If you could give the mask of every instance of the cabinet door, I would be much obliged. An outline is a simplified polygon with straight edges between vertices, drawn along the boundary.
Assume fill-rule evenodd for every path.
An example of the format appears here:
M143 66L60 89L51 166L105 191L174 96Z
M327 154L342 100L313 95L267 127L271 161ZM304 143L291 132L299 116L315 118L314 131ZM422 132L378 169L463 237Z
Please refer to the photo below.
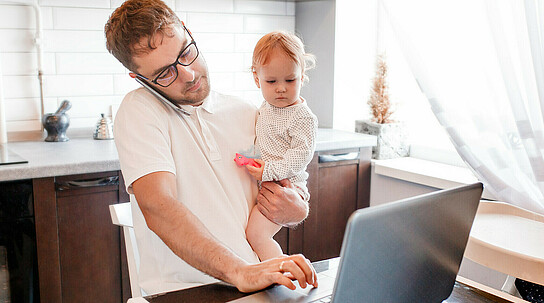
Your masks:
M339 256L346 225L350 215L357 209L368 205L369 187L369 175L370 157L366 149L356 150L343 150L318 153L312 161L308 169L310 176L308 180L308 186L311 194L310 205L310 213L303 226L302 239L302 251L306 257L312 261L316 261Z
M56 180L57 188L57 202L58 230L63 302L120 302L122 289L121 282L121 267L120 236L119 229L112 224L108 206L117 202L118 196L118 184L98 185L86 177L83 181L71 178L70 180ZM58 184L69 184L69 188L61 191ZM77 187L70 184L90 184L91 187ZM110 176L102 177L92 176L91 180L101 180Z
M118 203L119 197L124 191L119 185L120 172L113 172L39 179L34 179L34 185L40 292L43 302L125 302L128 297L129 284L127 284L124 255L119 227L113 225L109 211L109 204Z

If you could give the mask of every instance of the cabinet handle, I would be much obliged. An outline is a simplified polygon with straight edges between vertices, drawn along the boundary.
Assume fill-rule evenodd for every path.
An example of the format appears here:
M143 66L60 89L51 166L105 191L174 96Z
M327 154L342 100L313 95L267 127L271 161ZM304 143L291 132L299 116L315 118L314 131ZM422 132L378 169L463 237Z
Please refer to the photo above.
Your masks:
M112 176L108 177L83 180L66 181L57 183L56 188L58 191L71 190L71 189L84 188L100 187L104 186L117 185L119 184L119 176Z
M359 158L359 152L352 152L348 153L341 154L325 155L319 155L318 158L318 162L321 163L334 162L350 160L355 160Z

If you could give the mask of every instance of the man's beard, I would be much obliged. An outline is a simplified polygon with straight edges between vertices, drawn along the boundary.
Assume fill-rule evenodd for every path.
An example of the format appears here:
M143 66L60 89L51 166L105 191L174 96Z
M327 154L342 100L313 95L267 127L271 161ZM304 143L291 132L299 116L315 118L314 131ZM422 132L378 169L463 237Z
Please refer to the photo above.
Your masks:
M196 81L200 81L200 85L199 89L195 92L186 92L186 89L192 86L194 83L187 85L184 89L184 95L180 97L176 98L171 98L176 104L181 105L200 105L209 94L210 90L209 80L207 76L202 76Z

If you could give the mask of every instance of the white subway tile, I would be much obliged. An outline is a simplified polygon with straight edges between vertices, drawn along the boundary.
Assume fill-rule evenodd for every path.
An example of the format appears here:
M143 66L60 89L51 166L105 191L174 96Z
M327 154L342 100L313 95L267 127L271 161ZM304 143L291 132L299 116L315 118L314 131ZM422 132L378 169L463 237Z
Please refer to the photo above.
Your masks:
M243 54L237 53L205 53L204 56L206 60L210 72L235 72L239 71L248 70L250 66L244 66L243 58Z
M288 1L286 4L286 12L288 16L295 16L296 14L296 6L295 2L291 1Z
M195 12L218 12L231 13L234 11L233 6L233 0L176 0L176 10L180 11Z
M88 96L113 95L113 77L110 75L63 75L51 76L53 75L44 77L44 95L48 97L57 96Z
M234 35L229 33L218 33L220 34L212 33L200 33L193 35L199 49L207 53L216 52L233 52L235 43Z
M125 95L129 92L142 86L127 74L118 74L113 76L114 91L113 92L114 95L120 95L124 96Z
M85 0L39 0L39 5L42 6L66 7L99 8L110 8L110 0L91 0L93 1Z
M97 74L120 73L124 73L125 69L119 61L109 53L56 53L56 60L57 74Z
M176 12L175 12L179 19L186 24L187 22L187 13L183 12L178 12L180 11Z
M234 0L234 12L237 13L254 14L277 15L286 15L287 12L286 7L286 2L282 1L265 1L243 0Z
M59 99L55 97L50 97L48 98L44 98L44 114L50 113L54 113L59 108L60 102L56 101Z
M264 100L264 99L261 92L258 90L255 90L251 91L241 91L243 92L242 97L243 95L243 98L251 102L257 107L259 108L262 104Z
M242 32L244 28L244 19L242 15L225 14L203 13L187 13L187 20L186 24L189 29L194 32L206 32L227 33L231 33Z
M53 27L53 9L50 7L40 7L42 18L42 29L52 29Z
M255 46L258 41L263 35L261 34L236 34L235 37L235 51L238 52L253 52Z
M238 72L234 74L235 80L235 85L234 89L239 90L256 90L258 89L255 83L252 73L248 72Z
M76 117L70 119L70 124L69 129L82 128L92 128L96 125L97 119L93 118L82 118ZM92 137L92 132L93 131L89 132L89 137Z
M249 71L251 71L252 59L252 57L253 53L251 52L245 52L247 53L243 53L243 58L244 66L246 66L249 68L246 70L244 70L244 72Z
M31 131L41 130L41 120L35 120L15 121L11 121L7 118L6 125L7 132Z
M35 47L34 42L35 32L34 30L20 29L0 29L0 52L28 52L35 51Z
M107 52L105 45L105 39L103 31L84 31L52 30L46 30L44 33L44 51L49 52Z
M36 29L36 14L34 8L30 6L16 5L2 5L0 8L0 28L7 29L11 28L24 29ZM47 28L51 26L52 22L51 9L49 8L40 8L40 11L42 19L42 28Z
M3 75L28 75L26 76L36 75L38 67L37 64L37 53L20 53L0 53L1 63L1 71ZM45 74L51 74L55 73L55 58L54 54L44 53L42 58L42 62L43 70Z
M283 30L293 32L295 29L295 16L269 16L249 15L245 15L244 18L244 33L266 33L277 30Z
M104 27L111 13L111 9L71 8L53 8L54 27L55 29L78 30L104 30Z
M116 8L117 8L126 1L124 0L111 0L111 8L115 9ZM173 11L175 7L175 0L163 0Z
M28 120L40 119L41 113L41 107L39 98L23 98L19 99L4 99L4 105L6 110L6 114L7 120L13 121ZM55 102L55 98L49 98L43 101L47 102Z
M210 73L210 82L211 88L215 91L224 92L222 91L231 90L234 88L234 73Z
M2 77L4 93L4 98L8 99L11 98L31 98L40 96L39 89L39 84L37 76L4 76Z
M71 109L66 112L72 118L94 118L97 122L100 117L100 114L103 113L107 116L111 115L110 114L110 106L114 101L112 96L86 96L80 97L68 96L58 97L58 103L59 107L63 100L69 100L72 105Z

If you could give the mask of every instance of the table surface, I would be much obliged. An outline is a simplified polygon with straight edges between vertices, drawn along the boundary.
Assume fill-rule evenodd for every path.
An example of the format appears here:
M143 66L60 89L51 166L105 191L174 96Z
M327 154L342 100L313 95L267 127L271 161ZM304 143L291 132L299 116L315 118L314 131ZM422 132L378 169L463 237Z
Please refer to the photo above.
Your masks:
M192 288L144 297L149 303L170 303L179 302L212 303L226 302L246 296L251 294L242 293L232 286L220 283L214 283ZM443 302L450 303L462 303L469 302L473 303L496 302L511 302L468 285L456 281L453 291L449 298ZM324 261L314 262L313 265L318 273L329 268L329 259Z

